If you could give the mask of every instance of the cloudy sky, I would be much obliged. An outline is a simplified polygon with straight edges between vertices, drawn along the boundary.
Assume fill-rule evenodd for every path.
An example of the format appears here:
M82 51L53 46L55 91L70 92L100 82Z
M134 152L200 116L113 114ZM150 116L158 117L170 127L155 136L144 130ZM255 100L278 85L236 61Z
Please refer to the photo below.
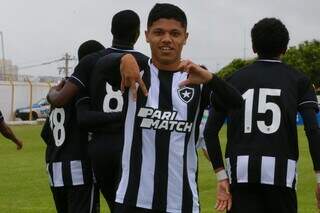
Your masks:
M112 17L117 11L125 9L133 9L140 15L142 24L141 29L142 33L146 28L146 22L148 13L152 6L160 1L146 0L24 0L0 0L0 29L3 33L4 37L5 56L15 64L21 67L45 62L60 58L67 52L75 57L78 46L84 41L90 39L98 40L106 46L111 44L110 22ZM184 50L183 57L208 66L213 71L225 65L234 58L252 57L250 38L250 30L254 23L265 17L276 17L281 19L286 25L290 33L290 47L305 40L320 39L320 0L314 0L179 0L169 0L165 1L176 4L186 11L189 23L188 30L190 35ZM55 63L50 65L29 69L20 70L20 74L41 75L58 75L57 68L63 63ZM150 55L143 33L137 44L136 49Z

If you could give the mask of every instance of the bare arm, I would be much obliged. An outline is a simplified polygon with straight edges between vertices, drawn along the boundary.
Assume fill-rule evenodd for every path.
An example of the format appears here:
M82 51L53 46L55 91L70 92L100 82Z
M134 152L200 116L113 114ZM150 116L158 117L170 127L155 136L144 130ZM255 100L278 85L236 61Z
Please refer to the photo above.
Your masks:
M9 139L15 143L17 147L17 150L20 150L21 149L23 145L22 141L19 140L12 131L10 127L3 121L1 122L0 123L0 131L4 137L5 137Z

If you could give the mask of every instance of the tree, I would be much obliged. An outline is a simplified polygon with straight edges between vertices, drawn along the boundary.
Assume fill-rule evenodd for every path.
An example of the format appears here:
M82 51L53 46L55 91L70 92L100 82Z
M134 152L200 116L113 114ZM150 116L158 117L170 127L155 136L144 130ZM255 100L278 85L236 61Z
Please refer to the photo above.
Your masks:
M282 57L283 62L284 62L301 71L308 75L311 80L313 84L319 87L320 81L320 41L316 40L312 40L314 41L305 41L297 46L291 47L287 50L286 54Z
M253 59L248 60L238 59L234 59L231 63L221 69L217 74L220 77L224 79L226 79L232 75L235 71L240 69L250 64L255 60Z

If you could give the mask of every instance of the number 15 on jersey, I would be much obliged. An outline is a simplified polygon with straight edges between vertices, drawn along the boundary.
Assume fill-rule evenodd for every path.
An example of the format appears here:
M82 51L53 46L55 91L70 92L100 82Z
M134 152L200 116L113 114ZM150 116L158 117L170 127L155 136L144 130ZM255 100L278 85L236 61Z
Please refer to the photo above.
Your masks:
M259 90L249 89L242 95L245 101L244 122L244 133L251 133L252 129L253 119L253 113L255 112L253 108L254 102L257 100L254 100L254 93L257 92L259 93L258 98L258 106L257 113L265 114L269 109L272 113L272 121L270 125L267 125L265 121L261 120L256 121L257 126L260 131L265 134L270 134L274 133L279 129L281 120L281 109L276 103L272 102L267 102L267 96L281 96L281 89L260 88Z

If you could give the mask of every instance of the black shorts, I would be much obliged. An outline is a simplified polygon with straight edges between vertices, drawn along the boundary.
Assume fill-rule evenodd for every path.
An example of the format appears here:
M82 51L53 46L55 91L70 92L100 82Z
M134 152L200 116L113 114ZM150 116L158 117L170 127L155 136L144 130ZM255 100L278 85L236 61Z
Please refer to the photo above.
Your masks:
M296 192L294 189L283 187L269 185L255 184L238 184L231 187L232 199L232 210L228 213L269 213L273 212L280 213L297 213L297 203Z
M114 213L167 213L163 211L159 211L147 209L135 207L129 206L123 204L115 203L115 209Z
M116 192L119 180L121 169L121 163L122 147L123 149L121 136L118 134L100 134L98 135L94 135L90 143L89 148L89 154L91 159L93 171L99 188L101 192L106 200L109 206L110 210L112 210L114 205L115 197Z
M88 184L88 185L57 187L51 187L51 189L56 207L57 213L100 213L99 196L99 192L93 184Z

